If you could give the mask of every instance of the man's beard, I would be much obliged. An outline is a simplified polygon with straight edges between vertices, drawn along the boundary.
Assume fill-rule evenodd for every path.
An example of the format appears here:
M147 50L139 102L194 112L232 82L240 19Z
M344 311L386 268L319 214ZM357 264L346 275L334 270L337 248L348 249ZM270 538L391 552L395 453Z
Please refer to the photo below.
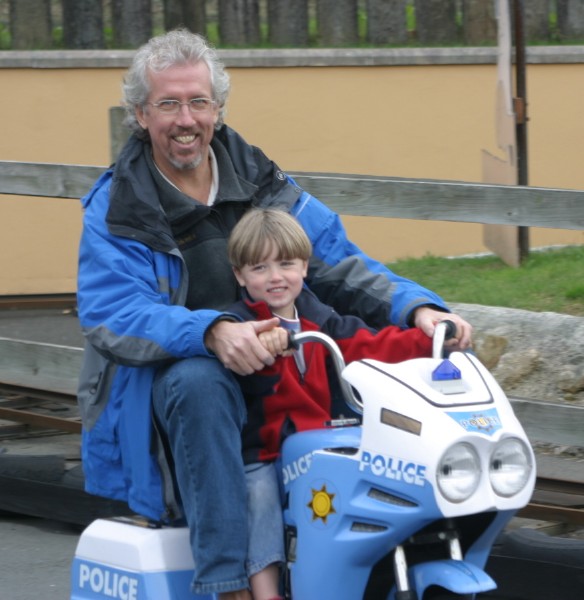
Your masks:
M184 171L196 169L201 163L203 158L201 154L189 162L185 163L180 161L174 157L170 157L170 161L173 166L178 170Z

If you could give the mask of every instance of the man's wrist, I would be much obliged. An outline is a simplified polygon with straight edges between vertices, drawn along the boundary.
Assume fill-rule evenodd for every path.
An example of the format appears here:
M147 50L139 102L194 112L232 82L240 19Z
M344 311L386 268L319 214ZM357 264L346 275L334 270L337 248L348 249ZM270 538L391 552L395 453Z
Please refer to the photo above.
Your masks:
M406 322L409 327L417 327L416 321L421 311L425 309L432 311L436 311L445 313L450 312L443 307L433 304L424 304L416 307L412 310L409 317Z
M216 354L212 348L212 343L210 342L210 338L213 334L213 330L219 323L224 322L228 322L235 323L240 321L234 315L228 314L221 314L210 323L207 327L204 334L203 339L203 343L206 349L209 354L214 356Z

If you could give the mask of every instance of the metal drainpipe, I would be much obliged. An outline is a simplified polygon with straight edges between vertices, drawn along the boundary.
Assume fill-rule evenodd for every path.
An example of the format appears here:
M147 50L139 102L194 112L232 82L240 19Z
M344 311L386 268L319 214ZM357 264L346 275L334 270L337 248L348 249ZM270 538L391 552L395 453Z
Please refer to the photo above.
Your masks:
M518 185L524 186L528 185L527 119L526 76L526 59L524 31L524 9L523 0L513 0L514 10L515 50L516 80L516 97L514 101L514 109L516 117L517 163ZM529 256L529 228L521 225L518 229L519 261L521 263Z

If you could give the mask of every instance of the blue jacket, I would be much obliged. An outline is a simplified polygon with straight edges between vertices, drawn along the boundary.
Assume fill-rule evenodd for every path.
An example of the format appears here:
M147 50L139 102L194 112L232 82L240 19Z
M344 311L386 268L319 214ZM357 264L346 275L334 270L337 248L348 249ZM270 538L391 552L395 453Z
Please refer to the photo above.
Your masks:
M176 242L186 217L179 209L170 219L168 205L162 207L164 184L158 181L149 162L149 144L131 137L114 167L101 176L82 201L84 216L78 268L78 311L86 342L78 396L83 421L82 454L87 492L127 502L133 511L156 520L169 520L181 515L175 503L163 453L159 451L151 419L150 402L152 383L158 366L186 357L210 355L203 342L206 329L225 314L224 310L237 299L237 287L224 251L231 228L242 212L252 206L277 206L293 213L306 230L314 248L306 282L319 298L342 314L358 314L370 327L379 328L391 323L406 327L411 311L420 305L432 305L447 310L440 297L408 280L399 277L364 254L348 240L339 217L282 172L259 149L247 144L237 133L225 126L216 132L212 144L222 177L214 207L188 202L193 211L186 218L192 227L206 227L205 243L196 248ZM201 281L189 281L184 255L192 251L213 262L213 267L196 274ZM215 298L198 297L199 290L212 288Z

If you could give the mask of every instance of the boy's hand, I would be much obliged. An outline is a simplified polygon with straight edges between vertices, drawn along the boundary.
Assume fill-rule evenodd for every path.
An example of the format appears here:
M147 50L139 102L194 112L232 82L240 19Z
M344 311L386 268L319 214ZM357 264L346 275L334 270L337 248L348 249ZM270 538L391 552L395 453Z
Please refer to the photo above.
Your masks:
M289 332L285 329L281 327L276 327L268 331L264 331L258 334L258 338L266 350L268 350L274 357L279 355L282 356L288 356L293 353L293 349L289 349Z
M275 355L268 351L258 338L262 332L271 330L279 324L279 318L272 318L261 321L234 322L226 321L219 321L211 326L205 334L205 344L208 349L213 352L226 367L241 375L248 375L263 368L267 365L273 364Z

